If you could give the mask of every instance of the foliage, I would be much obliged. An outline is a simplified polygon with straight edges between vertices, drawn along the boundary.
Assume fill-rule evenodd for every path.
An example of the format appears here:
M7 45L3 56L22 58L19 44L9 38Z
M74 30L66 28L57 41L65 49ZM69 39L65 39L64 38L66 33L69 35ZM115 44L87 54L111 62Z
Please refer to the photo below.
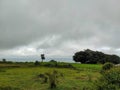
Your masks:
M43 78L41 79L35 76L37 75L44 74L48 77L46 74L46 72L53 73L54 70L57 70L59 74L60 76L57 79L57 87L54 89L52 90L96 90L95 88L95 84L94 86L93 81L98 80L96 79L100 77L99 69L100 71L101 65L97 65L91 64L87 65L87 64L68 63L64 63L58 62L58 64L62 65L66 65L70 64L79 69L81 70L77 70L69 68L60 68L52 67L52 68L39 65L41 66L37 67L33 67L33 63L29 62L31 63L27 62L29 63L19 63L11 64L12 65L22 65L19 67L5 68L5 71L7 72L0 72L0 87L4 87L9 86L13 88L16 87L20 89L21 90L51 90L47 87L50 87L50 83L48 78L47 83L44 83L44 79ZM49 62L44 62L41 64L45 64ZM7 65L9 64L4 64L4 68ZM28 65L32 65L32 67L30 66ZM62 73L61 76L60 73L61 73ZM42 83L39 82L43 81L42 82ZM87 75L89 74L90 76ZM64 77L61 77L62 76Z
M64 63L60 63L53 61L51 62L47 62L49 63L44 64L44 66L49 67L64 68L75 68L72 64Z
M35 61L34 65L36 66L40 65L40 62L39 61Z
M57 65L57 62L49 62L45 64L44 65L44 66L49 67L57 67L58 63Z
M21 90L19 88L8 86L3 86L5 87L0 87L0 90Z
M116 67L118 68L110 68L112 69L105 71L103 74L102 72L102 77L96 82L97 90L119 90L120 88L120 67Z
M104 79L99 79L99 80L95 82L96 88L96 90L118 90L118 87L117 86L112 84L108 84L107 81L103 80Z
M41 54L42 63L44 59L45 61L45 55L43 54Z
M14 62L10 61L5 60L7 59L2 59L2 61L0 61L0 63L5 63L10 64Z
M64 74L58 73L59 72L55 70L51 73L40 74L39 77L43 79L43 83L47 83L49 79L49 84L51 89L56 88L58 80L59 75L60 76L64 76L62 75Z
M6 62L6 59L1 60L4 62Z
M116 64L120 63L120 57L116 55L111 55L105 54L102 52L97 51L93 51L89 49L86 49L86 50L78 52L77 51L73 57L73 59L75 62L88 63L93 64L100 63L105 64L103 63L110 62Z
M43 79L42 82L43 83L47 83L48 81L48 77L44 74L39 74L38 77L39 78Z
M50 60L50 62L52 62L56 63L58 62L54 60Z
M104 64L102 68L103 72L105 70L109 70L114 67L114 64L109 62L108 62Z

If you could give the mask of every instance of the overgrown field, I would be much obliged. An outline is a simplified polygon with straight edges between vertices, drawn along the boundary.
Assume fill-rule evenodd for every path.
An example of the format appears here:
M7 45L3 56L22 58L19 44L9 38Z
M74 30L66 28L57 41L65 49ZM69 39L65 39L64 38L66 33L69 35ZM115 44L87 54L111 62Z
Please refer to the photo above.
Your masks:
M57 88L53 89L54 90L95 90L95 80L96 80L102 75L99 73L102 66L102 65L83 64L73 63L71 64L76 68L57 68L53 67L37 66L36 67L34 66L28 67L24 65L20 67L18 67L13 64L14 67L11 67L10 69L9 65L6 65L7 67L8 68L3 68L1 63L0 65L2 68L0 70L0 90L50 90L50 86L48 81L48 83L42 83L42 79L38 78L38 75L42 74L47 73L53 72L55 70L63 75L61 76L63 77L58 77L57 84ZM5 64L3 66L5 67Z

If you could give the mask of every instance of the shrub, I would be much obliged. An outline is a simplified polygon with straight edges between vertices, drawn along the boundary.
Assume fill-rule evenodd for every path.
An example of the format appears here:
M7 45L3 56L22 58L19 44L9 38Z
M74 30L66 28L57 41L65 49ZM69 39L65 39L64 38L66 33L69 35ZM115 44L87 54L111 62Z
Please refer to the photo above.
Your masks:
M61 63L56 66L59 68L76 68L71 64Z
M42 84L49 82L48 81L48 77L44 74L39 74L38 77L39 78L43 79L42 80Z
M109 83L114 84L120 87L120 68L114 68L110 70L105 72L103 75L104 77Z
M120 90L117 88L120 88L120 67L116 67L118 68L113 68L104 72L103 74L102 72L102 77L95 83L97 87L97 90Z
M54 70L54 71L50 73L40 74L38 75L40 79L41 78L44 80L41 82L47 83L49 81L50 88L53 89L51 88L56 88L57 87L58 77L61 77L59 76L63 77L63 74L58 72L59 71Z
M76 68L71 64L64 63L60 63L52 61L53 62L49 62L44 65L44 66L49 67L64 68L74 68L72 69Z
M95 83L96 87L96 90L118 90L118 87L117 86L112 84L108 84L107 81L101 79Z
M47 63L43 66L50 67L56 67L57 65L57 63L55 62L51 62Z
M104 64L102 68L103 71L108 70L110 70L113 66L114 68L114 64L109 62L108 62Z
M56 63L58 62L54 60L50 60L50 62L52 62Z
M39 61L35 61L34 65L36 66L40 65Z

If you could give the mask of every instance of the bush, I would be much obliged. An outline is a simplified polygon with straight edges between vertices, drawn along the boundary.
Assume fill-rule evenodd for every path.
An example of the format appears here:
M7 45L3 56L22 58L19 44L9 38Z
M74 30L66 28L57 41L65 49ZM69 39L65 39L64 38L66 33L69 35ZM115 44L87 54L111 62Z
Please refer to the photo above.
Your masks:
M104 77L109 83L114 84L120 87L120 68L114 68L110 70L105 72L103 75Z
M97 87L96 86L96 90L118 90L118 87L117 86L112 84L108 84L107 81L105 81L101 79L101 80L95 83Z
M59 77L63 77L63 74L58 72L59 71L54 70L54 71L50 73L40 74L39 73L38 77L41 78L43 83L47 83L48 81L49 84L51 89L58 87L57 86L58 79Z
M36 66L40 65L39 61L35 61L34 65Z
M114 67L114 64L109 62L108 62L104 64L102 68L102 70L109 70Z
M50 67L57 67L58 63L57 65L57 62L51 62L47 63L43 66Z
M48 81L48 77L44 74L39 74L38 77L39 78L43 79L42 80L42 84L49 82Z
M50 60L50 62L52 62L56 63L58 62L54 60Z
M72 64L62 63L60 63L52 61L52 62L47 63L43 66L50 67L63 68L75 68Z
M95 83L97 87L97 90L119 90L120 86L120 67L116 67L118 68L113 68L104 72L103 74L102 72L102 77Z

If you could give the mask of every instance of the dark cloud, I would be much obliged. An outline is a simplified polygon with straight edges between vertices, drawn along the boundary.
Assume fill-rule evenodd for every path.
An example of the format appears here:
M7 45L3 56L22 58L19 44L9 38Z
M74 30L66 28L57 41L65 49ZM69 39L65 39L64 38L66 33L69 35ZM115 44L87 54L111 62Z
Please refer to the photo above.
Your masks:
M48 49L49 55L51 50L54 50L53 55L56 53L61 54L59 53L64 54L68 52L72 53L73 52L79 48L88 48L99 49L105 47L114 48L115 50L120 48L119 46L120 44L119 40L120 28L120 7L119 5L120 1L118 0L86 0L32 0L1 0L0 3L0 49L3 50L15 50L19 47L23 47L30 48L30 47L35 48L34 53L42 49L47 51ZM29 49L25 49L20 52L24 52L26 50L28 50L27 54L28 52L29 54Z

